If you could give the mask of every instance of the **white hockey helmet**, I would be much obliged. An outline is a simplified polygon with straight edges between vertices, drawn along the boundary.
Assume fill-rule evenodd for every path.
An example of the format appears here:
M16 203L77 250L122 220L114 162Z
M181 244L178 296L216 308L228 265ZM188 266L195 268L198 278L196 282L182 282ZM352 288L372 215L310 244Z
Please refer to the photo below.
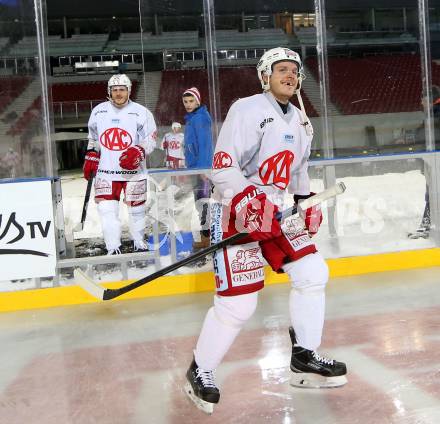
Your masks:
M174 131L174 129L179 129L181 128L181 124L178 122L173 122L171 126L171 127Z
M129 78L124 74L116 74L111 77L108 82L107 93L108 91L108 96L111 97L111 88L115 86L123 86L127 87L129 96L130 97L132 84Z
M298 70L298 85L297 90L300 90L302 80L305 79L302 62L300 57L298 53L287 48L282 47L278 47L269 50L264 53L257 64L257 68L258 76L264 91L268 91L270 87L269 81L265 82L263 78L263 71L269 78L272 73L272 68L274 63L281 61L291 61L297 64Z

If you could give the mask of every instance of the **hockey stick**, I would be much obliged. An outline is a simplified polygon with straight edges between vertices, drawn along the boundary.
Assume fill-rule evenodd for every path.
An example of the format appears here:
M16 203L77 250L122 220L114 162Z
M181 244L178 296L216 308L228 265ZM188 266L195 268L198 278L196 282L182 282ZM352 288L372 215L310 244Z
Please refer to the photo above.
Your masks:
M86 217L87 213L87 209L90 197L92 185L93 183L93 175L88 181L82 210L81 221L73 227L73 232L79 232L83 230Z
M93 282L82 270L78 268L74 270L74 277L77 283L86 291L99 300L109 300L120 296L165 275L177 269L200 259L244 237L248 233L238 233L230 237L197 252L179 261L136 281L117 289L106 289ZM316 205L337 195L345 192L345 185L341 182L336 185L300 202L300 204L292 207L280 213L279 219L282 220L286 217L295 214L299 208L303 210Z

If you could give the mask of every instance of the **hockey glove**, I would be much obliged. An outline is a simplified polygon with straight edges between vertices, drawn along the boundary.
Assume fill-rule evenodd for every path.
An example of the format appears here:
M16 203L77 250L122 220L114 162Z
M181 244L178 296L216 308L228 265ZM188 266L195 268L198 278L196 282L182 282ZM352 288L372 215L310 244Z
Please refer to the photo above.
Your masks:
M305 228L308 232L312 238L318 231L323 219L321 208L319 204L308 208L304 211L300 210L300 215L303 220L305 224ZM297 205L302 200L310 197L316 194L312 192L308 195L294 195L294 200Z
M128 170L134 170L138 168L140 164L145 158L146 156L144 148L138 145L130 147L120 155L119 164L121 168Z
M242 233L245 232L249 233L249 237L254 241L268 240L281 235L281 230L280 225L275 216L278 210L278 208L268 200L264 192L250 184L243 192L239 193L232 199L229 224L229 230Z
M98 152L94 150L87 150L85 156L85 161L83 167L83 174L85 179L88 180L94 177L95 176L98 169L99 162L100 156L99 152Z

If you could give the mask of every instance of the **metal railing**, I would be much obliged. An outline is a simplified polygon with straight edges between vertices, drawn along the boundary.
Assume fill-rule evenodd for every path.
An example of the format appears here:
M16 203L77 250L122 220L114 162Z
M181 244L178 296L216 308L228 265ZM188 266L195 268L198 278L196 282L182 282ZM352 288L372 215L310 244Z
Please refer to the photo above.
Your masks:
M94 107L103 101L102 98L98 100L91 100L71 101L57 102L53 102L53 108L54 118L62 119L74 117L77 118L80 116L89 115Z

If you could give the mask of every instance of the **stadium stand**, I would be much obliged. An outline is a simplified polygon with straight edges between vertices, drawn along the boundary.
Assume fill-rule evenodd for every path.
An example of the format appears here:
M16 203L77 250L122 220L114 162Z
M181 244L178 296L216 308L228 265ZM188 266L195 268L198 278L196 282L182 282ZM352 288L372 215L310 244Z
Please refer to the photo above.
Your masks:
M53 108L55 116L83 113L90 113L91 109L97 104L106 100L107 86L107 81L84 81L86 82L63 83L56 83L52 84L52 96ZM138 83L136 80L132 80L132 88L131 97L135 99L137 91Z
M5 37L0 37L0 52L2 52L9 43L9 38Z
M207 102L208 96L208 79L206 70L171 70L162 72L162 79L159 98L155 111L155 117L158 125L168 125L175 120L180 121L186 113L181 102L181 96L184 90L189 87L194 86L198 87L201 93L202 101ZM231 68L219 68L219 86L221 118L223 121L231 104L238 99L261 92L261 86L256 75L256 71L254 67L235 67ZM307 113L311 117L319 116L316 111L305 94L303 94L303 99ZM296 101L296 96L294 96L294 104Z
M234 48L234 49L241 48L268 48L277 47L281 45L287 45L289 40L287 36L281 28L272 28L270 29L253 29L246 32L240 32L236 30L216 30L215 36L216 36L217 49Z
M281 28L274 28L270 29L256 29L245 32L240 32L236 30L217 30L216 35L217 49L234 48L234 49L251 47L266 48L274 47L288 44L288 38ZM142 39L144 51L149 52L155 52L163 50L178 49L178 50L203 48L205 44L204 39L199 39L199 35L197 31L175 31L173 32L164 32L159 35L153 35L150 33L143 33ZM109 41L105 50L106 53L136 53L141 52L141 33L122 33L118 40Z
M70 38L62 38L58 35L52 35L47 37L49 54L53 56L84 55L97 53L101 54L107 42L108 36L107 34L75 34ZM36 36L25 36L15 44L11 45L7 53L11 56L20 57L34 56L38 53L37 40Z
M15 44L11 45L8 50L7 54L11 56L20 57L35 56L38 50L37 45L37 38L34 36L25 36Z
M344 115L417 111L421 109L421 100L422 94L420 60L419 56L409 54L380 56L370 56L362 58L329 58L330 99L340 110ZM315 78L318 79L318 64L315 56L307 59L307 63ZM436 69L437 74L433 75L434 84L439 78L439 73Z
M52 96L53 102L59 102L83 100L95 100L100 99L104 100L106 95L107 85L106 81L100 81L96 82L67 83L56 83L52 85Z
M152 33L143 33L142 41L141 45L141 33L122 33L118 40L109 41L104 51L108 53L138 53L142 51L142 44L144 52L155 52L167 49L195 49L199 48L199 40L197 31L176 31L172 32L164 32L159 35L152 35Z
M19 97L29 84L31 80L31 77L19 76L9 76L7 77L0 77L0 113L3 113L10 104L14 100Z
M59 37L49 38L49 52L51 56L83 55L94 54L101 54L107 42L108 38L108 34L74 34L69 38L63 39Z
M327 43L333 47L342 46L347 47L352 46L369 45L390 45L395 44L399 45L406 44L414 44L418 42L416 37L402 30L398 31L342 31L336 32L332 30L328 30L325 35ZM316 29L315 27L300 27L295 30L295 34L301 45L305 45L312 46L316 45L317 40Z
M7 132L8 135L16 136L22 134L24 131L33 127L39 119L41 114L41 98L39 95L32 103L28 108L22 115L11 127Z
M93 107L106 99L107 81L97 81L95 82L67 83L56 83L52 85L52 101L55 118L62 114L67 116L81 114L88 115ZM41 111L41 97L37 97L26 110L11 127L7 132L8 135L19 135L29 128L39 119ZM132 80L132 97L135 98L138 85L138 81Z
M311 27L300 27L295 29L295 34L299 41L301 45L316 45L317 40L316 29L317 28Z

